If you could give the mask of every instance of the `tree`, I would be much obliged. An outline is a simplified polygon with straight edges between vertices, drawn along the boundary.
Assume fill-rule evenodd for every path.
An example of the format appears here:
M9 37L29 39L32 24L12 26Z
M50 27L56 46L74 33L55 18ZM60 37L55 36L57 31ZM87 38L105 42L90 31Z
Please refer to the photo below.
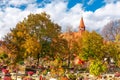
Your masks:
M26 22L26 20L24 21L28 24L27 25L31 26L30 33L31 31L31 35L35 35L41 46L41 51L39 52L41 55L38 54L38 58L39 56L44 57L45 55L49 55L50 56L52 54L51 49L52 40L58 38L59 33L60 35L60 30L61 30L59 25L56 24L52 22L51 23L50 16L45 13L40 13L42 14L38 14L34 15L32 14L28 16L28 20Z
M119 49L120 51L120 35L119 33L116 37L115 41L114 42L117 46Z
M84 59L85 60L89 63L89 67L87 67L90 73L95 75L96 76L100 75L101 73L106 71L107 69L107 68L106 64L103 64L103 60L105 55L106 55L104 52L104 45L102 36L94 31L90 32L88 32L86 31L82 36L81 41L80 39L78 50L80 50L79 53L80 58Z
M80 56L81 56L86 59L88 60L89 59L102 59L104 55L102 51L103 42L103 38L100 36L102 35L100 35L94 31L92 32L87 32L83 35L82 40L82 51L80 52Z
M111 41L107 42L104 44L103 53L105 54L104 57L104 58L108 59L106 60L108 64L115 63L115 65L119 65L120 54L119 54L120 52L120 48L118 42L114 42ZM111 62L112 58L114 61L115 62Z
M109 58L113 58L116 63L119 62L119 58L120 44L119 45L120 37L120 20L114 20L116 21L111 21L107 24L105 25L102 31L102 36L104 37L106 44L104 46L104 53L106 54L105 57ZM108 60L108 63L110 63L110 60Z
M86 64L90 65L86 67L90 72L92 74L96 75L96 76L103 72L107 70L107 65L108 64L104 63L104 58L108 57L106 56L109 55L109 57L114 58L112 59L116 59L116 55L118 52L117 47L114 47L117 45L110 43L112 44L107 44L110 42L105 42L102 36L94 31L90 32L86 31L87 32L83 32L85 33L81 35L83 36L79 38L77 42L74 43L74 47L72 48L74 48L74 52L75 52L77 56L79 55L78 59L85 60L85 64ZM112 53L115 52L115 55Z
M12 31L6 35L4 39L6 47L9 49L10 53L10 58L12 63L18 62L20 59L21 61L24 56L24 50L21 45L23 44L25 40L25 36L28 34L26 34L25 25L24 27L23 23L19 22L21 23L19 23L15 26L17 27L10 30Z
M45 55L46 55L50 56L48 55L52 54L51 45L54 39L58 40L57 39L58 37L61 32L60 31L61 29L59 25L57 24L56 24L50 20L50 16L48 15L44 12L40 14L31 14L21 22L18 23L15 28L11 29L10 33L7 34L4 39L8 48L11 50L12 50L12 54L15 55L15 59L17 60L21 58L25 58L29 56L35 57L36 58L37 56L38 60L38 64L39 62L39 57L42 56L40 57L45 57ZM17 58L18 57L20 58Z
M116 48L116 52L117 52L116 56L117 60L116 58L117 64L120 68L120 53L119 55L120 51L120 35L119 33L116 37L116 40L114 42L115 47L113 48Z
M62 60L65 60L67 58L68 52L68 44L67 40L66 40L61 37L58 38L58 39L54 41L54 39L51 47L52 48L52 52L54 52L55 53L54 58L58 57ZM63 54L64 54L64 55L63 56Z
M105 40L107 40L114 41L117 35L120 34L120 20L114 20L116 21L111 21L107 24L106 24L102 30L102 34Z
M117 34L115 38L115 42L119 44L120 42L120 34Z

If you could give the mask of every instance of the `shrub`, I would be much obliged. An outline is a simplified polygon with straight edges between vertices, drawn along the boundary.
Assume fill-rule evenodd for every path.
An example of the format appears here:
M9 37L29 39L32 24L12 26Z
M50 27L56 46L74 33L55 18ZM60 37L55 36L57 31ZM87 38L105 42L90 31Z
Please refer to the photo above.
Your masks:
M107 66L104 64L99 60L94 60L90 63L89 70L90 74L92 74L96 76L100 76L99 75L107 70Z

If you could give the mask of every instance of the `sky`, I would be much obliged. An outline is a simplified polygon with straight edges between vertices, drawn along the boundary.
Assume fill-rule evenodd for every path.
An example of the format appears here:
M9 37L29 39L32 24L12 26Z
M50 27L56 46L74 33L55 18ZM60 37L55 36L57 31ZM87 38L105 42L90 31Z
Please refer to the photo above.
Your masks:
M0 39L2 39L10 30L11 29L15 27L17 23L21 21L31 13L35 14L38 13L45 12L50 15L52 21L58 24L62 27L62 31L66 31L68 27L72 27L73 30L78 30L79 22L80 22L80 18L83 17L86 28L86 29L91 31L94 30L102 30L102 29L106 24L112 20L116 20L120 19L120 0L0 0Z

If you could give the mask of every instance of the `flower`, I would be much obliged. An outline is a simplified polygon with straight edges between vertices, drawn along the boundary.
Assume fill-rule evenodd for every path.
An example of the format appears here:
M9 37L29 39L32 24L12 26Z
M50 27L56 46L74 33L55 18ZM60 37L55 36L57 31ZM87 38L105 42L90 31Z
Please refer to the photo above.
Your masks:
M75 58L74 62L77 66L79 64L80 65L84 64L84 61L82 60L77 57L78 58Z
M84 64L84 61L80 59L79 58L78 64Z
M11 77L6 76L5 75L4 80L12 80Z
M10 71L6 69L2 69L2 72L6 74Z
M29 70L28 75L32 76L34 73L35 72L30 71Z
M116 72L115 75L115 77L120 77L120 73L118 72Z

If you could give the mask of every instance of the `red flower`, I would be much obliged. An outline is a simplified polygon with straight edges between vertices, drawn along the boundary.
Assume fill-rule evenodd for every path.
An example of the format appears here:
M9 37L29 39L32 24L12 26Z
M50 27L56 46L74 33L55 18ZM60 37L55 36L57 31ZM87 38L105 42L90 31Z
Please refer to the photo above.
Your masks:
M5 74L9 72L9 70L3 69L2 68L2 72L6 73Z
M120 73L118 72L116 72L115 75L115 77L120 77Z
M79 58L78 64L84 64L84 61L80 59Z
M5 75L4 80L12 80L11 77L6 76Z
M76 59L75 57L74 63L78 65L79 63L80 65L84 64L84 61L80 59L77 57Z
M34 72L30 71L28 73L30 76L34 74Z

